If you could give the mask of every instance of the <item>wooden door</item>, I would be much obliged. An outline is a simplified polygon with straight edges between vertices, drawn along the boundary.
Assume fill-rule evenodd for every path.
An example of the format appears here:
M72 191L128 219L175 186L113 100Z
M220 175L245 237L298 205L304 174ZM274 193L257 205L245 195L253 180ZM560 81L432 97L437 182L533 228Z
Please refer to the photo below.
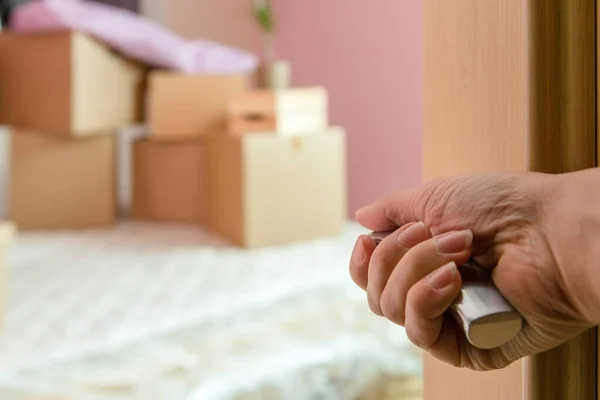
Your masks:
M513 170L561 173L596 166L596 4L590 0L424 0L425 46L424 149L424 179L454 174ZM595 329L556 349L516 363L501 371L482 373L450 368L426 356L424 371L424 400L563 400L596 400L596 334Z

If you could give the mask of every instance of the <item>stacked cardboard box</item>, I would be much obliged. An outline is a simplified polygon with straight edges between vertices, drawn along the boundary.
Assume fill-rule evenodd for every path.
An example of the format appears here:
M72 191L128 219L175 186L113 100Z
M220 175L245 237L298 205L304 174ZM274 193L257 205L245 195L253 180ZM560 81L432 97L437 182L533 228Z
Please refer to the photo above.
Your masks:
M207 159L208 183L207 188L208 228L243 247L262 247L341 234L347 216L346 183L345 134L341 128L328 126L328 93L322 88L299 88L276 91L250 91L236 98L230 105L228 130L226 135L212 134L208 143Z
M72 229L108 226L118 217L116 133L121 128L145 121L148 125L148 135L133 142L131 217L138 220L203 224L241 247L260 247L335 235L341 232L346 218L346 185L345 134L341 128L328 126L328 92L319 87L272 91L250 89L250 75L186 75L168 71L151 71L118 55L93 39L74 31L40 34L0 33L0 125L11 126L8 216L21 229Z
M8 187L8 216L21 229L69 229L102 226L114 223L116 216L114 159L115 155L115 133L120 127L141 121L145 68L119 56L100 43L80 33L66 31L40 34L21 34L2 32L0 36L0 125L8 125L12 130Z
M113 135L105 135L91 136L84 139L59 138L33 131L14 129L11 140L9 184L8 216L23 230L60 229L79 229L108 226L114 223L116 218L115 144Z
M250 90L247 76L184 76L173 73L156 71L149 74L148 105L149 137L135 142L133 152L133 194L131 216L136 219L204 224L212 231L243 247L260 247L336 235L342 231L346 217L346 181L345 134L341 128L328 126L328 94L324 88L302 88L279 91Z
M224 131L227 123L227 108L231 100L249 89L249 75L185 75L164 71L154 71L149 74L148 83L147 112L149 131L149 137L136 141L133 146L133 187L131 213L133 219L167 222L196 223L205 223L207 210L206 211L205 165L206 151L205 138L211 133Z
M325 89L320 87L279 90L281 91L262 90L250 91L238 97L229 106L229 133L236 136L251 133L260 133L275 134L279 136L293 136L311 134L327 131L328 127L328 95Z

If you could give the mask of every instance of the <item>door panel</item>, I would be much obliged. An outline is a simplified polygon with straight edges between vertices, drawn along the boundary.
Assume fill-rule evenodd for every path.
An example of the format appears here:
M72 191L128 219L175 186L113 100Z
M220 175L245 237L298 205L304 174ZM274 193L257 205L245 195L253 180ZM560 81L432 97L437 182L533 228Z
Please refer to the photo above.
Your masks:
M553 173L564 172L595 166L595 128L596 122L595 79L595 2L588 0L501 0L491 1L469 0L428 0L424 2L425 32L424 163L425 179L453 174L513 170L530 170ZM528 400L564 399L587 400L596 398L596 332L589 332L562 347L517 363L502 371L479 373L451 368L426 356L424 374L424 400L513 400L521 398Z
M429 179L443 175L504 170L525 170L527 166L526 146L527 140L526 73L526 44L524 38L524 8L519 0L425 0L424 5L425 28L424 48L424 178Z
M425 19L424 140L424 179L430 179L445 175L504 170L527 170L527 115L525 69L526 44L524 38L524 8L520 1L510 0L483 1L479 0L426 0L424 4ZM449 367L426 355L424 362L424 400L514 400L522 397L522 363L518 362L503 371L479 373Z

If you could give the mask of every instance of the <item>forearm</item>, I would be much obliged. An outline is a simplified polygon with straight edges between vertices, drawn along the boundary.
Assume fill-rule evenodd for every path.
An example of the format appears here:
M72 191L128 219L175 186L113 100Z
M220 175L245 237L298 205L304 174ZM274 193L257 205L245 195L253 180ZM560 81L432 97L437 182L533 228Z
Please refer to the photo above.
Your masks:
M567 292L571 294L576 305L588 318L596 324L600 324L600 167L567 174L558 175L550 181L550 188L548 196L548 206L545 210L545 217L548 234L548 239L561 272L568 286Z

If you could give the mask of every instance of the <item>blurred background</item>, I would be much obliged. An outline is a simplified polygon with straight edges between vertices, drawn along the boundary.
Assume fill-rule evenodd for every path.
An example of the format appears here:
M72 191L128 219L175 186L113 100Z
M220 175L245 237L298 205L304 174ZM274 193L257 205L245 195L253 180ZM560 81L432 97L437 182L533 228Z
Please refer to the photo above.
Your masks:
M421 134L422 128L423 42L423 1L398 0L369 3L353 0L343 2L311 0L298 1L281 0L273 2L279 22L276 39L279 55L293 66L292 80L295 86L323 85L330 92L330 116L332 123L344 126L348 133L349 208L351 214L361 206L391 191L413 187L422 181L422 151ZM150 15L158 15L165 24L186 37L204 37L256 52L261 47L255 24L248 18L245 0L189 0L157 2L140 0L142 10Z
M403 329L371 314L364 293L353 285L347 267L356 236L366 232L351 220L355 209L388 193L421 183L423 54L422 1L396 0L379 1L257 0L1 0L0 7L4 29L0 36L0 203L0 264L3 268L3 317L0 353L0 394L2 399L236 399L421 399L421 356L406 337Z

